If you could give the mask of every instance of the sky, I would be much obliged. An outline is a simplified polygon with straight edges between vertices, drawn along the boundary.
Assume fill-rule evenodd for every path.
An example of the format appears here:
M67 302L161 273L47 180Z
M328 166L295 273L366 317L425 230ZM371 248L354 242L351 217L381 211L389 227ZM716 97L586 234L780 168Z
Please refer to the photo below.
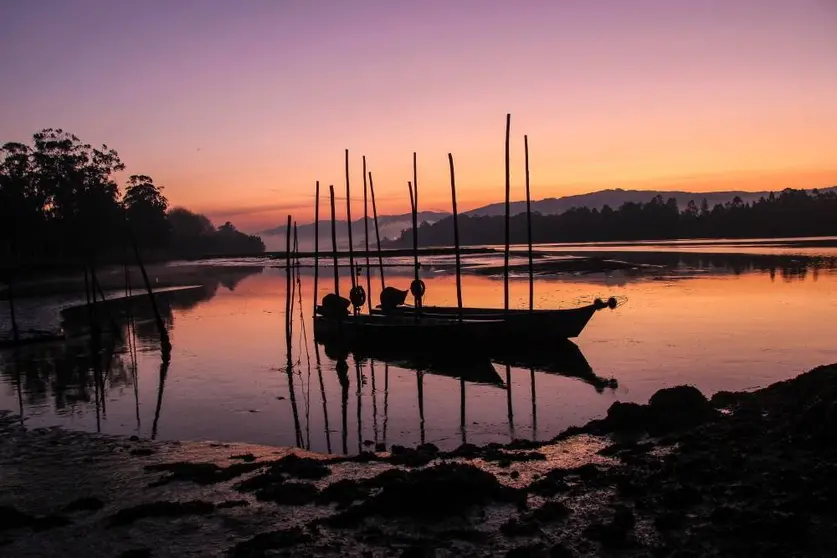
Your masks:
M451 210L448 152L455 157L458 209L470 209L504 199L504 133L506 114L511 114L511 199L524 197L523 135L529 136L532 197L538 199L610 188L709 190L726 189L756 190L837 185L837 0L423 0L419 3L399 0L145 0L137 3L100 0L0 2L1 141L26 141L39 129L58 126L93 144L106 143L120 153L129 173L150 174L173 204L204 212L217 222L229 220L245 231L257 231L283 223L289 213L301 223L313 219L315 180L323 186L322 212L326 212L329 183L345 199L344 150L349 149L353 218L363 216L361 156L365 155L374 179L379 214L409 212L408 180L412 179L412 152L418 153L419 210Z

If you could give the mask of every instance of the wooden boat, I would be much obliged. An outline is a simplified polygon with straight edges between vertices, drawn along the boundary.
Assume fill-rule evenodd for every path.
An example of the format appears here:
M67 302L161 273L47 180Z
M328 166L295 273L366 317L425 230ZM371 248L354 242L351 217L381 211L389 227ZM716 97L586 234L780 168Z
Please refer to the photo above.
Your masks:
M572 309L532 310L510 309L507 314L503 309L475 308L462 308L463 321L476 322L480 321L499 322L503 338L523 339L566 339L578 337L596 311L609 306L604 301ZM457 307L425 306L420 311L421 319L439 319L458 320L459 311ZM372 316L388 316L416 317L417 309L409 306L400 306L388 313L378 308L372 310Z

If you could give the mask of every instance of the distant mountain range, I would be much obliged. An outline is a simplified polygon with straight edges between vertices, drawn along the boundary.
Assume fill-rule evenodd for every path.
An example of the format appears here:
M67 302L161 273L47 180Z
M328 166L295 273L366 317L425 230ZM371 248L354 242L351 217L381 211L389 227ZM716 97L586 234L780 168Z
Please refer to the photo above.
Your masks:
M402 231L412 226L412 214L402 214L398 215L378 215L378 225L381 241L398 238ZM259 232L262 237L268 251L280 251L285 249L285 242L286 226L280 226ZM314 249L315 228L313 222L298 226L299 247L301 251L310 251ZM331 250L331 222L321 220L319 224L319 241L321 250ZM336 233L338 249L348 249L348 229L346 219L336 221ZM353 220L352 229L354 247L364 247L364 219ZM418 215L418 222L434 223L451 214L445 212L425 211L420 211ZM369 230L370 248L376 248L374 222L370 215L369 220Z
M545 215L562 213L573 207L584 207L600 209L605 205L615 209L627 202L646 202L659 194L665 200L675 198L680 208L685 207L692 199L699 206L705 198L710 208L719 203L723 204L732 200L737 196L744 202L754 202L763 197L769 196L769 191L754 192L734 191L724 191L699 193L680 191L606 189L585 194L538 200L531 203L531 210ZM504 214L504 202L487 205L464 213L473 216L495 216ZM510 203L510 211L512 215L525 212L526 208L525 201L515 201ZM836 186L819 190L837 190Z
M574 207L602 208L605 204L615 209L627 202L647 202L659 194L665 200L675 198L679 207L683 208L693 199L699 206L705 198L709 206L730 202L737 196L744 202L753 202L770 195L769 191L752 192L734 191L704 192L700 193L680 191L607 189L584 194L544 199L530 202L532 211L544 214L558 214ZM381 241L399 237L402 231L412 227L411 214L378 216ZM284 250L285 226L260 231L268 251ZM304 251L314 250L314 225L311 223L298 227L300 249ZM495 216L504 214L504 202L490 204L461 214L474 216ZM327 251L331 246L331 230L329 221L320 221L320 247ZM348 248L348 238L346 220L337 221L337 240L339 249ZM418 222L433 223L451 214L447 212L424 211L419 213ZM356 247L363 247L363 218L353 222L353 240ZM511 215L526 212L525 201L514 201L510 203ZM374 247L374 226L370 216L370 247ZM837 190L835 186L819 189L823 191Z

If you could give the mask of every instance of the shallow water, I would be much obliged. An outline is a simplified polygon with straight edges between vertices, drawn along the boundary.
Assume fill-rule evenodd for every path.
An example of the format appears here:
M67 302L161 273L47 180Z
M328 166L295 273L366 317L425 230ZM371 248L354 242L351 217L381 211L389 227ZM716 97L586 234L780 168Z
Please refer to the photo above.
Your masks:
M576 342L580 353L551 372L493 364L501 383L490 385L460 381L455 370L413 370L407 364L348 360L348 374L338 375L336 361L312 341L312 269L303 269L293 307L292 372L288 374L285 329L286 274L271 260L229 261L210 267L200 288L168 293L160 303L173 345L170 364L162 364L157 333L145 298L130 305L138 320L127 342L105 343L100 359L93 361L84 338L69 344L35 345L0 353L0 408L22 413L31 427L59 425L74 429L166 439L208 440L276 445L299 445L318 452L353 453L374 442L409 445L428 441L449 449L465 441L477 444L521 438L548 439L565 428L603 415L613 400L645 402L656 389L689 382L708 394L716 391L750 389L794 376L814 366L837 360L837 267L832 243L803 241L795 248L792 242L751 242L701 244L700 253L669 243L665 246L632 246L617 258L655 267L602 274L539 276L535 284L536 307L568 307L615 295L622 303L617 309L599 311ZM427 284L426 305L456 305L455 282L444 257L427 262L423 275ZM504 285L500 277L464 275L464 305L502 307ZM24 320L37 321L33 315L53 317L67 299L20 300ZM523 278L511 280L511 306L524 307L528 300L528 281ZM412 270L395 267L386 269L387 284L407 288ZM334 284L331 268L320 268L320 297ZM378 276L372 276L373 298L380 288ZM610 377L619 381L615 390L603 383ZM341 289L348 292L349 276L342 276ZM613 246L601 247L603 254L618 251ZM128 348L136 337L136 354Z

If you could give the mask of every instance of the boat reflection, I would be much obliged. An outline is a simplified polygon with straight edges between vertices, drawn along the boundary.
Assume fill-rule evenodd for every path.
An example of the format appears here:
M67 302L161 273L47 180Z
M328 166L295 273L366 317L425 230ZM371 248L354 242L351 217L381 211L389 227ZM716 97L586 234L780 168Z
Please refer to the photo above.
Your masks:
M579 379L592 386L600 393L607 389L614 389L619 386L616 378L607 378L596 375L578 346L570 340L559 340L546 344L532 343L525 345L518 344L492 347L490 351L490 356L493 361L507 366L525 369Z

